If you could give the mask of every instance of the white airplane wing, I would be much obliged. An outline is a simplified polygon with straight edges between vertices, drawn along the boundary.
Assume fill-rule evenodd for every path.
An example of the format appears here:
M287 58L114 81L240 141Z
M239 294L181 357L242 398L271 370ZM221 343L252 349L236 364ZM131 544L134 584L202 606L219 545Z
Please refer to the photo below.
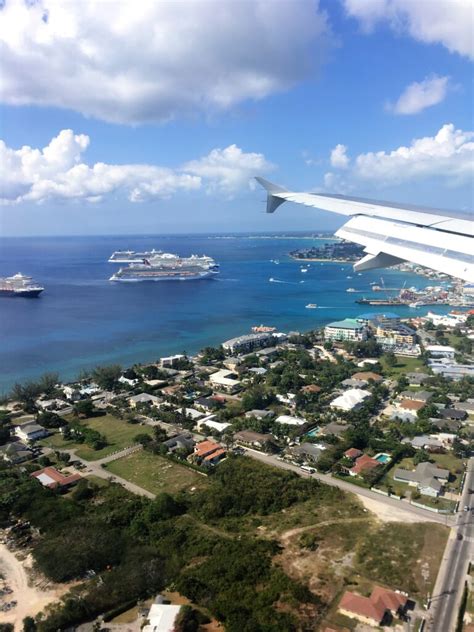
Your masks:
M348 216L348 220L335 234L339 237L362 245L366 254L353 268L358 271L390 266L407 261L448 274L471 283L474 283L474 222L473 215L425 208L395 203L383 202L339 195L319 194L289 191L257 176L256 180L267 190L267 213L273 213L283 202L288 201Z

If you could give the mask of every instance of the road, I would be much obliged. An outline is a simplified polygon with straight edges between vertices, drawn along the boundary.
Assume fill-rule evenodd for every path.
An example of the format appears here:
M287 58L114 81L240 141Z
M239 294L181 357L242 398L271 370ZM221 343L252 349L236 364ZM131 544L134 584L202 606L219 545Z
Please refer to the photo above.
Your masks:
M474 532L474 494L470 494L469 490L474 488L474 457L469 460L459 511L455 519L455 525L451 532L439 572L428 613L427 628L430 632L452 632L455 628L469 564L473 556ZM464 511L465 506L470 507L469 511ZM462 535L462 539L458 539L458 534Z
M390 506L402 512L408 512L423 519L442 524L446 526L452 526L456 523L454 517L428 511L410 504L409 501L404 500L400 501L377 493L365 488L359 487L351 483L338 479L326 474L315 472L316 473L306 475L332 486L337 487L343 490ZM271 465L296 472L301 475L303 471L299 467L281 460L273 456L249 449L245 449L245 453L251 457Z

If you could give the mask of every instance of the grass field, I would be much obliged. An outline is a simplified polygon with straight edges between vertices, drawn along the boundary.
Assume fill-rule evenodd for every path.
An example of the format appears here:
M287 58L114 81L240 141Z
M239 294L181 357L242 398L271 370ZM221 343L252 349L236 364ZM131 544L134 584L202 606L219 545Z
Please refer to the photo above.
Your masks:
M207 477L187 467L173 462L161 457L145 451L140 451L110 463L106 465L107 471L122 477L131 482L136 484L153 493L158 494L162 492L167 492L171 494L184 490L200 489L207 485Z
M426 371L426 368L421 358L413 357L415 358L399 356L396 355L397 361L396 365L392 367L388 366L383 356L380 361L385 374L397 376L401 373L404 373L418 371Z
M138 434L152 434L152 429L148 426L144 426L136 424L129 424L110 415L106 415L82 420L80 423L103 434L106 438L108 442L107 446L100 450L96 450L84 444L80 444L73 441L65 441L59 432L43 440L41 444L58 450L65 449L76 449L76 454L81 458L92 461L100 459L112 453L129 446L134 443L134 437Z

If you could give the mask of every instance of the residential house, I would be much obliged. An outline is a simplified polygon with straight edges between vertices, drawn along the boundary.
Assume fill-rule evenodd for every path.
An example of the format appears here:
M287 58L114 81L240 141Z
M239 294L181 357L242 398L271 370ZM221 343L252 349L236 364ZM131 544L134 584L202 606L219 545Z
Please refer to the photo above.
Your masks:
M354 618L363 623L368 625L377 627L383 624L388 614L395 616L403 614L406 610L408 602L408 597L402 593L393 591L379 586L375 586L369 598L347 591L345 592L339 604L338 610L347 617Z
M337 437L341 436L347 429L347 425L340 423L335 422L331 422L328 424L320 428L319 433L322 436L333 435Z
M463 410L467 412L469 414L474 414L474 400L470 399L467 400L463 402L456 402L456 408L459 410Z
M42 469L34 472L30 475L37 479L42 485L51 489L57 489L55 488L65 489L74 485L82 478L79 474L65 475L60 472L53 467L46 467Z
M421 386L425 384L429 380L430 376L428 374L419 372L410 372L406 374L406 377L410 386Z
M181 389L181 385L179 384L171 384L173 385L166 386L161 389L161 393L166 396L170 397L176 395Z
M353 467L348 470L350 476L358 476L377 467L381 465L380 462L365 454L363 454L356 458Z
M5 461L13 465L23 462L29 459L33 456L33 452L25 445L19 441L17 441L8 443L0 448L0 455L3 459Z
M350 448L344 452L344 456L352 460L354 460L362 455L363 453L362 451L356 448L352 447L353 448Z
M308 422L304 418L288 415L281 415L276 418L275 422L283 425L294 426L301 426Z
M242 430L234 433L233 438L235 442L240 443L261 449L265 447L268 444L274 442L274 438L272 434L266 433L260 433L249 430Z
M438 416L443 419L446 419L458 421L464 421L468 416L467 410L463 410L456 408L445 408L438 411Z
M125 385L132 387L134 387L137 383L138 385L139 380L135 378L128 378L122 375L118 378L118 382Z
M449 481L449 470L439 468L434 464L427 462L421 462L412 471L400 468L396 468L393 474L393 480L406 483L411 486L415 486L421 494L427 495L433 497L439 496L443 489L443 485Z
M28 443L34 441L47 437L49 434L48 430L39 424L32 422L28 422L23 424L19 425L14 428L14 433L20 440L28 442Z
M224 391L228 393L234 393L238 391L241 387L240 381L236 377L232 372L227 369L221 369L214 373L209 376L209 382L211 386L219 389Z
M443 442L439 440L428 435L420 435L410 439L403 439L401 443L409 443L413 448L418 449L423 449L429 452L437 453L444 452L444 447Z
M299 445L295 446L291 449L291 454L298 458L298 457L303 459L308 462L316 463L326 448L326 446L322 444L316 444L304 442Z
M447 419L430 418L430 423L438 430L445 431L453 433L457 433L462 427L462 423L460 421Z
M237 357L228 357L222 362L223 366L231 371L236 371L238 368L242 363L242 359Z
M186 356L182 354L172 355L174 356L164 357L160 358L159 364L161 368L169 368L174 369L178 365L179 365L182 360L187 360Z
M158 596L155 601L151 606L146 619L146 625L142 628L142 632L174 632L176 629L177 618L181 609L180 605L167 604L162 596Z
M194 401L194 405L198 408L206 412L211 412L217 408L217 402L214 398L206 397L199 397Z
M382 383L384 378L380 375L374 372L370 371L360 371L362 372L357 372L352 375L352 379L362 381L368 383L371 381L375 383Z
M270 410L265 410L253 409L251 410L246 412L244 416L248 419L251 418L255 418L260 420L263 419L268 419L274 417L275 415L274 411Z
M149 404L156 407L163 401L160 398L154 395L146 393L142 393L135 395L131 396L128 400L131 408L135 408L142 404Z
M308 384L310 385L306 385L301 388L301 392L308 395L311 395L320 393L322 389L319 385L315 384Z
M191 434L189 433L181 433L163 442L163 444L167 449L170 454L178 450L183 450L187 452L192 452L194 448L195 442Z
M408 390L402 391L399 395L400 399L402 399L426 403L433 397L433 393L428 391L415 391Z
M369 597L365 597L346 590L338 606L338 611L342 614L350 618L354 618L367 625L377 627L381 625L386 615L386 609L382 602L373 602Z
M196 444L194 448L194 456L202 465L216 465L221 459L225 457L226 453L225 449L218 443L209 440L205 440Z
M350 411L359 409L363 404L371 395L370 391L355 388L348 390L342 395L333 400L330 404L330 407L345 411Z
M210 431L214 430L220 433L224 432L228 428L232 425L227 422L220 422L215 420L215 415L211 415L200 419L197 423L197 429L200 433L204 428L208 428Z
M414 421L417 419L417 415L418 411L425 407L425 403L421 401L411 400L407 399L403 399L397 403L396 409L393 414L402 418L398 413L404 414L404 420Z

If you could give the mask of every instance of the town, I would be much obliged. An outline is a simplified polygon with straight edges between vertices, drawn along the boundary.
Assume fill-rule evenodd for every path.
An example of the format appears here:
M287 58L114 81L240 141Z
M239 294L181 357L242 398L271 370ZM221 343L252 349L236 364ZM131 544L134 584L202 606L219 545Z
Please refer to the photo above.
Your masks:
M435 313L404 319L391 312L373 312L327 324L322 330L282 333L269 326L204 349L193 358L184 352L147 365L99 367L69 384L60 383L57 375L45 374L39 381L16 385L0 407L2 542L19 560L31 553L43 597L29 604L35 611L22 611L6 575L0 598L0 609L26 630L52 631L91 621L97 629L114 624L114 629L177 630L255 629L290 630L367 630L389 625L394 629L437 630L441 615L470 622L474 613L465 592L470 554L469 523L472 467L468 467L474 439L474 310L454 310L445 315ZM444 589L451 576L442 558L460 555L460 585ZM434 597L449 592L449 603Z

